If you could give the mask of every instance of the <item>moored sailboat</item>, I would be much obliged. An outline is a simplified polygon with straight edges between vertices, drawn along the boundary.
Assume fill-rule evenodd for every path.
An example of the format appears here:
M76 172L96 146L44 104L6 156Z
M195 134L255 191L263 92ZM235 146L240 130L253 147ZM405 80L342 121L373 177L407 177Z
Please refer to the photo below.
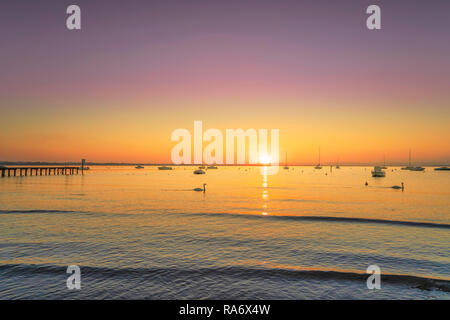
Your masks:
M285 158L285 165L283 169L288 170L289 168L287 164L287 153L286 151Z
M321 161L320 162L321 151L319 146L319 157L318 161L319 159L318 164L313 168L316 169L322 169L322 167L320 163Z
M407 167L404 167L400 169L402 170L419 171L423 171L426 169L420 166L417 166L415 167L411 165L411 149L409 149L409 163Z

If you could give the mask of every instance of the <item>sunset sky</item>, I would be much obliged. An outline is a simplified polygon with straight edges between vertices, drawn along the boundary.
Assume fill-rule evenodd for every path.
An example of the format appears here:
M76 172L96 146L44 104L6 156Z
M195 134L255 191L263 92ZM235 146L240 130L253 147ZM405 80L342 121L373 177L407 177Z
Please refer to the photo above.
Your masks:
M410 147L416 162L448 164L450 160L450 0L416 1L343 0L337 1L236 0L92 1L20 1L0 5L0 161L77 161L82 158L95 161L162 163L170 161L170 151L176 143L169 140L172 130L184 127L193 132L193 120L202 120L204 128L280 129L280 152L282 161L287 150L290 164L317 163L317 149L321 146L323 163L373 163L382 160L385 153L387 162L407 162ZM66 7L77 3L82 9L82 31L66 30ZM371 31L366 28L366 7L377 3L382 9L382 30Z

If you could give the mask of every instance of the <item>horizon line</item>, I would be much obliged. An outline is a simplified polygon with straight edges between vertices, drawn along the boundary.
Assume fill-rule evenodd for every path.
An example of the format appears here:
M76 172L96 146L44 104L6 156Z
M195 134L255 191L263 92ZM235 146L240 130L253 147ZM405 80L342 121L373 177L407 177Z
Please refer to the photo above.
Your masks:
M208 164L204 163L198 164L193 163L191 164L156 163L136 162L97 162L86 162L85 165L121 166L143 165L152 166L225 166L254 166L259 167L270 166L274 166L274 164L260 164L262 163L251 164L247 163L243 164ZM81 161L0 161L0 165L43 165L81 165ZM328 162L321 164L322 167L337 166L335 165L344 166L377 166L377 165L390 167L403 166L408 166L408 163L400 162L395 162L383 164L379 162L355 162L333 163ZM415 165L428 166L426 167L443 166L450 166L450 161L445 163L441 162L416 162ZM286 166L316 166L318 163L294 163L293 164L289 164ZM279 163L278 166L283 167L286 165Z

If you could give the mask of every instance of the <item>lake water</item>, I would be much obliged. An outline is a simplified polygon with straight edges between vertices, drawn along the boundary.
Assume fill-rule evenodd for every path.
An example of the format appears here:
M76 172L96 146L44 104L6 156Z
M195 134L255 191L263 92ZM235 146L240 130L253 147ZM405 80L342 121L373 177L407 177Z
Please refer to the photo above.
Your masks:
M91 170L82 175L64 176L0 177L0 299L7 299L339 299L450 299L450 172L437 171L427 168L425 172L404 171L399 168L388 168L386 178L371 178L370 167L346 167L316 170L311 167L292 167L272 175L257 167L220 167L203 175L193 175L193 167L176 167L171 171L160 171L150 165L140 170L130 167L91 166ZM368 265L378 265L381 270L381 290L368 290L366 283ZM69 290L66 286L68 265L78 265L81 269L81 290ZM395 190L389 187L405 182L405 190ZM191 190L206 184L206 193Z

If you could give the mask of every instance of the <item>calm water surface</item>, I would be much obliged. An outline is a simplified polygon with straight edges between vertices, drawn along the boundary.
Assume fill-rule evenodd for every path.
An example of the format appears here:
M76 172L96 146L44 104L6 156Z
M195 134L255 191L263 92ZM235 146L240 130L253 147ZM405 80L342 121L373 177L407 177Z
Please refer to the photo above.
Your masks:
M270 176L255 167L221 167L217 170L208 170L207 175L192 175L192 167L177 167L171 171L159 171L154 166L139 170L132 167L107 167L93 166L85 175L28 177L5 177L0 180L0 299L74 299L79 298L102 299L250 299L396 299L450 299L450 172L440 172L427 168L425 172L402 171L398 168L388 168L386 178L372 178L368 167L349 167L315 170L311 167L293 167ZM372 264L378 265L383 273L381 290L367 290L365 269ZM79 265L82 273L81 290L74 291L66 289L67 265ZM206 193L191 191L207 182ZM389 187L406 183L404 192Z

